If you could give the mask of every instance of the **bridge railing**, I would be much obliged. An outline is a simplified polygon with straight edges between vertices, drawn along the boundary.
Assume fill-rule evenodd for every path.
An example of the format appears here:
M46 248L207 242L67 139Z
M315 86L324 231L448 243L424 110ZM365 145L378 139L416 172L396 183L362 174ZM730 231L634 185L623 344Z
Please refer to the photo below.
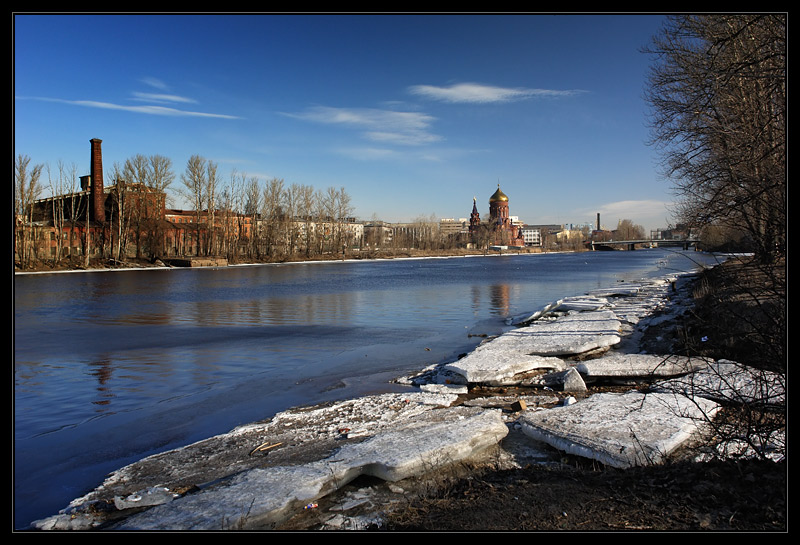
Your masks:
M635 246L644 244L654 246L681 246L685 249L687 249L692 245L696 245L699 241L696 239L666 239L662 240L656 239L639 239L641 240L601 241L588 241L586 246L590 246L593 250L597 246L627 246L629 250L635 249Z

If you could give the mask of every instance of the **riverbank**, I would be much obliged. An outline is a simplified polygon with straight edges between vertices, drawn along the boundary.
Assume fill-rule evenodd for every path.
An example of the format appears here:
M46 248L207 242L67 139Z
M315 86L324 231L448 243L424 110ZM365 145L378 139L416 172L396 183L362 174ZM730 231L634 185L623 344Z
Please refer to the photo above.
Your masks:
M272 467L277 467L290 462L294 468L305 459L311 463L317 459L325 459L325 452L332 452L353 442L358 443L371 435L367 430L383 422L387 414L393 414L398 411L399 420L388 419L386 423L391 429L407 419L404 412L414 408L421 409L427 402L417 403L412 396L401 396L394 401L395 405L387 406L376 414L364 410L364 405L344 403L328 407L332 420L321 419L316 416L325 413L325 407L301 409L297 411L290 411L269 423L264 423L258 441L254 435L250 440L241 442L244 429L234 434L227 434L213 441L203 442L193 447L166 454L150 460L151 463L162 462L166 464L162 469L155 468L154 480L139 480L119 479L124 475L131 475L130 468L107 481L98 493L118 495L127 489L127 494L132 494L149 482L151 486L159 482L164 483L164 468L171 468L170 473L179 467L183 470L191 470L195 474L185 482L208 483L216 479L209 479L211 473L202 478L197 471L203 468L198 466L198 460L203 460L203 467L213 471L224 469L230 472L234 466L227 463L220 463L219 455L234 456L238 464L244 464L238 473L245 474L250 472L244 468L254 465ZM450 512L450 524L456 524L460 522L461 526L448 527L443 521L432 523L407 518L409 513L420 513L424 509L428 513L433 513L433 508L457 504L456 498L464 499L467 495L452 497L448 495L449 491L458 489L464 482L468 486L488 483L490 490L501 489L492 481L505 473L500 472L539 471L556 469L569 471L559 474L561 479L569 480L573 464L588 467L590 471L598 471L591 462L587 465L581 457L558 457L557 452L551 450L546 456L556 456L548 460L556 465L550 463L542 465L539 452L532 455L524 448L526 444L513 425L508 436L503 441L501 452L488 459L484 457L481 464L475 465L466 461L448 465L448 470L434 470L435 478L431 479L429 474L410 485L408 480L403 480L400 491L392 490L392 485L387 486L393 496L383 496L386 500L382 506L378 495L377 505L373 501L375 497L364 499L365 490L374 488L368 479L362 477L339 489L334 493L326 493L310 508L305 510L301 508L297 514L277 525L259 526L265 528L296 529L335 528L337 513L340 521L345 521L338 527L365 528L369 526L365 518L354 516L351 506L370 502L373 512L380 512L384 518L382 522L375 522L375 527L398 530L411 530L467 529L469 523L463 520L458 512ZM483 509L484 517L476 517L474 522L482 521L483 526L472 527L479 529L497 529L503 524L512 524L504 529L531 529L514 516L525 512L509 511L510 506L498 502L494 510L489 506ZM218 528L234 529L240 523L253 523L257 517L254 510L250 520L242 519L234 514L242 509L226 510L219 498L210 502L221 516L206 517L205 523L216 524ZM665 332L674 332L679 330L671 329L665 321L651 321L650 326L658 322L658 328L648 327L646 331L652 333L651 343L660 343L660 347L673 346L676 339L674 335L665 335ZM467 398L493 396L504 394L514 394L517 387L499 387L488 390L475 386L470 388ZM511 469L505 468L498 469L499 464L486 462L492 460L496 462L500 460L497 456L505 457L502 452L511 453L516 465L527 459L529 463ZM191 501L199 501L202 497L215 498L207 483L200 487L208 491L204 494L195 494L187 490L188 505L192 505ZM519 411L528 412L522 407L502 409L504 418L509 425L514 422ZM635 323L638 312L618 303L614 307L630 316L627 323ZM428 434L423 432L423 436L417 435L418 439L409 443L416 446L421 446L420 439L436 439L437 433ZM598 393L609 386L601 387L591 386L580 398ZM543 403L550 405L563 401L564 393ZM151 523L165 524L169 517L160 516L151 519ZM282 441L277 438L288 432L290 428L299 434L283 435L291 441ZM548 519L541 513L535 519L537 524L543 524ZM444 409L443 414L459 415L459 409ZM607 498L615 498L620 494L606 489ZM68 518L74 522L80 511L72 511ZM141 471L145 466L135 464L136 474L143 475ZM173 503L179 509L180 502L172 502L165 512L171 512ZM467 475L465 479L457 479L461 470L465 470ZM363 430L353 427L354 421L367 428ZM468 400L458 393L459 405ZM583 520L584 529L596 529ZM518 477L515 483L519 484L529 477ZM535 509L535 505L526 504L518 507ZM682 313L672 317L679 320L686 314ZM552 491L555 497L560 487L556 486ZM223 481L226 473L217 474ZM610 476L617 473L612 470L605 475ZM536 490L538 485L534 484L529 492ZM649 298L647 306L657 299ZM127 485L123 488L113 488L123 484ZM272 431L268 431L271 426L278 426ZM246 428L255 432L257 427ZM514 397L521 397L518 390ZM290 422L294 422L289 428L285 427ZM528 400L530 408L534 401ZM769 506L773 507L777 503L771 502ZM542 385L538 386L537 390L542 391ZM332 459L325 464L334 464ZM356 432L367 432L366 436ZM240 500L242 494L235 494ZM752 484L752 476L747 479ZM633 290L620 290L631 293ZM425 463L434 463L433 459ZM533 473L531 478L540 473ZM440 500L446 503L435 503ZM174 463L183 459L182 463ZM392 409L387 413L387 407ZM428 394L419 394L423 397Z
M205 266L238 266L325 262L432 258L465 257L475 256L562 253L560 252L546 252L534 248L480 251L463 249L457 249L442 251L408 250L353 252L343 255L328 254L320 256L308 257L296 255L289 259L277 261L273 260L258 260L242 262L232 262L222 259L218 261L208 261ZM18 274L35 274L81 272L97 272L121 270L167 269L183 267L169 265L159 259L130 258L124 261L93 259L87 267L83 262L65 260L57 264L50 262L41 262L33 267L22 269L15 263L14 272Z
M523 315L559 297L674 271L686 271L696 260L715 261L708 254L651 249L638 251L594 252L477 257L431 257L304 264L246 265L214 268L23 275L15 279L15 488L17 529L59 510L75 497L97 486L107 473L151 454L189 444L293 407L395 389L388 380L438 362L451 361L486 338L509 327L507 319Z
M484 470L453 481L389 514L381 529L392 531L653 531L706 532L710 531L787 532L788 468L786 458L779 462L761 458L725 458L706 462L688 461L620 470L599 467L594 462L571 456L556 468L539 465L504 471ZM733 259L704 273L694 282L692 307L678 319L646 329L640 347L648 352L696 354L744 362L757 368L773 369L786 376L785 353L771 346L786 347L785 301L777 300L785 297L785 263L766 271L748 260ZM729 419L760 428L763 436L778 428L785 429L786 407L776 412L727 410Z

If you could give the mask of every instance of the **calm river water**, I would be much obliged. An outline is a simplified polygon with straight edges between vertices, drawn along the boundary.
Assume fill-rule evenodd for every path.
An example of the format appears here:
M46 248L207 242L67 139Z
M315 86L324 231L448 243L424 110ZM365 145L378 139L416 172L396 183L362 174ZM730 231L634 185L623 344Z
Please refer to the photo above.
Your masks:
M101 483L107 473L150 454L178 447L275 414L289 407L404 388L387 382L392 378L443 361L450 361L481 342L468 334L495 334L507 327L506 320L530 313L553 300L626 281L695 269L697 259L712 260L703 254L656 249L631 252L598 252L271 265L201 269L98 272L15 276L14 283L14 477L15 529L52 514Z

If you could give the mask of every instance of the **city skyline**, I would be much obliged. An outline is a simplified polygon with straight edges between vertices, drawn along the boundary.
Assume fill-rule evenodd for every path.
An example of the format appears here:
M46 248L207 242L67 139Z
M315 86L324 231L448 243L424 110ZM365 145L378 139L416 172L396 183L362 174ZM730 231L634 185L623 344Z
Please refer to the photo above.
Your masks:
M223 182L232 172L316 187L343 187L351 197L355 217L405 223L418 217L461 218L468 216L475 196L484 215L498 182L509 196L511 214L530 224L591 223L599 212L607 228L626 218L650 230L669 224L670 187L658 174L656 150L647 146L646 106L642 98L650 60L641 51L661 25L661 15L140 15L14 14L15 152L55 168L58 161L77 166L79 176L89 172L88 140L101 138L106 169L136 154L167 156L177 177L169 192L175 197L188 157L197 154L217 163Z

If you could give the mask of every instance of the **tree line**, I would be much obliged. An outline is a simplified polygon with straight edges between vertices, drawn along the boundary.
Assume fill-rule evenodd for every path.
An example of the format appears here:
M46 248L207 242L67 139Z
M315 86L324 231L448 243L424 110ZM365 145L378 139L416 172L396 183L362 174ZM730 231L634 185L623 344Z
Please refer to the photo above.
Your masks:
M54 172L48 165L32 164L30 157L20 154L15 160L15 254L21 268L29 268L39 261L52 260L54 264L71 255L69 249L76 247L74 237L80 237L80 254L85 260L92 252L100 257L122 260L132 256L150 258L176 252L167 242L170 228L163 218L164 208L176 206L171 190L191 206L192 222L179 227L192 238L189 254L223 256L234 262L241 259L278 260L297 255L309 257L342 250L355 242L346 225L353 212L350 196L344 187L320 189L275 178L267 180L234 170L225 178L220 174L218 164L199 155L191 155L181 175L176 175L170 159L161 155L146 156L137 154L107 170L107 224L100 234L89 228L91 221L86 192L80 189L76 166L67 166L60 162ZM46 191L52 197L41 199Z
M54 172L48 165L32 165L29 156L19 155L15 162L15 252L20 268L31 268L45 260L56 266L65 261L74 266L76 260L88 266L90 255L122 262L131 257L150 259L165 256L220 256L231 262L266 262L343 253L356 246L362 256L369 257L379 251L402 252L412 249L433 252L470 247L487 252L496 237L491 225L484 223L473 233L443 233L435 215L419 216L408 223L389 225L375 218L363 224L363 232L353 232L351 198L344 187L320 189L275 178L266 180L234 169L227 178L221 175L218 164L199 155L191 155L181 175L176 175L171 160L165 156L136 154L122 163L116 162L107 170L106 228L92 231L88 195L79 185L78 167L59 162ZM546 230L541 233L541 248L578 251L585 249L586 231L557 237ZM180 212L183 221L188 215L192 222L177 224L163 220L162 212L175 206L175 194L191 207ZM642 228L624 219L617 230L625 228L628 238L645 238ZM51 196L46 207L38 206L45 189Z
M680 201L676 213L682 222L701 231L706 238L716 243L734 240L746 244L762 264L782 259L786 249L786 41L786 14L718 15L671 15L645 51L653 57L646 97L651 109L652 142L662 154L664 173L671 182Z
M265 179L233 169L227 177L221 174L217 163L198 154L189 157L182 172L177 175L170 158L164 156L135 154L122 163L116 162L106 170L106 224L103 229L91 229L90 207L86 188L79 187L78 167L59 162L54 172L48 165L32 165L29 156L19 155L15 162L15 252L20 268L31 268L46 260L55 266L63 262L88 264L90 256L122 262L131 257L150 259L166 256L220 256L231 262L265 262L339 254L355 247L366 257L380 251L448 251L472 245L487 252L493 236L488 225L484 225L477 235L471 237L465 233L443 234L436 216L419 216L408 223L388 225L374 217L360 233L352 229L354 211L350 196L344 187L319 189L309 185L287 182L280 178ZM164 209L192 221L178 224L164 220ZM177 196L188 206L188 210L174 210ZM41 199L45 191L52 197Z

